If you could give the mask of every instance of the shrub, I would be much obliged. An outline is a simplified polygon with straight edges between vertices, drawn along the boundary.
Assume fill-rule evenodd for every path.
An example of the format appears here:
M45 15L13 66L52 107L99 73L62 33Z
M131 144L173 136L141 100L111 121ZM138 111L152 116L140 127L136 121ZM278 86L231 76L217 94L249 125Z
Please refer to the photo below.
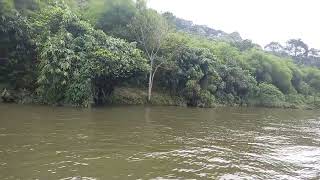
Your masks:
M215 96L213 95L208 91L202 90L200 93L199 101L197 106L202 107L214 107L215 105Z
M303 95L299 94L288 94L290 95L286 95L285 100L286 98L286 102L287 102L294 105L301 105L305 104L305 97Z
M285 101L285 97L281 91L276 87L274 85L265 83L261 83L260 85L259 83L259 89L256 99L257 97L257 102L256 100L257 105L267 107L281 107L283 106Z

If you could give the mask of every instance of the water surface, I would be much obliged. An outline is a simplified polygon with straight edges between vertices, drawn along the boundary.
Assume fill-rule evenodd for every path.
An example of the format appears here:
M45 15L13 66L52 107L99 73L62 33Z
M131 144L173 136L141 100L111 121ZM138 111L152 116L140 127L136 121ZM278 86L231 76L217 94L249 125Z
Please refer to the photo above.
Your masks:
M71 179L77 177L84 179L207 179L320 179L320 112L314 111L289 110L254 108L227 108L205 109L170 107L111 107L91 109L60 108L54 107L10 105L0 104L0 179Z

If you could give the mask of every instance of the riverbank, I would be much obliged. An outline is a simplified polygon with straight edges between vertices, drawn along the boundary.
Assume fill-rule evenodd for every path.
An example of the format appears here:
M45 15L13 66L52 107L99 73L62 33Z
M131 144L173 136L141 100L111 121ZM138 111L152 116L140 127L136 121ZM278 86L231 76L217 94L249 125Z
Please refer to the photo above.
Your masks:
M135 88L131 87L119 87L114 89L114 90L111 94L106 100L103 105L140 105L163 106L178 106L183 107L192 106L187 104L187 100L183 97L173 96L166 92L162 91L155 91L150 102L147 99L148 95L146 89ZM295 96L286 96L286 101L274 104L270 103L263 103L255 99L251 99L251 100L245 103L240 104L221 102L216 102L208 106L204 104L200 104L194 107L206 108L225 107L259 107L272 108L295 109L303 109L307 110L318 109L320 108L320 101L316 98L310 96L302 98L298 98ZM0 103L32 104L46 104L41 102L40 98L35 95L35 94L24 89L16 91L8 90L7 99L11 99L11 101L6 101L4 97L4 89L1 89L1 99ZM62 102L57 104L49 104L55 106L73 106ZM96 106L93 102L90 106Z
M135 88L122 87L120 88L116 88L112 94L110 98L110 103L108 104L115 105L147 105L170 106L179 106L186 107L188 106L186 98L176 96L172 96L165 92L154 92L151 102L147 102L147 90ZM290 96L286 96L286 101L276 104L263 104L253 99L246 103L240 104L221 102L216 102L210 106L206 106L205 104L200 104L196 107L204 108L225 107L258 107L273 108L296 109L320 109L320 101L314 100L313 97L306 97L303 99Z

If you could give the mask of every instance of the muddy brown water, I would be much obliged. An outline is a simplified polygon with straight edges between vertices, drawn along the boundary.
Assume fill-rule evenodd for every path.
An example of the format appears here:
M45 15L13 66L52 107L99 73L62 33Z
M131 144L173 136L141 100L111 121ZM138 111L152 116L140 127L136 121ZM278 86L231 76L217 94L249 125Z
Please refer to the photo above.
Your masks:
M320 112L316 111L252 108L226 108L206 109L171 107L156 107L130 106L83 109L56 107L16 105L0 104L0 179L42 179L46 180L55 179L147 179L320 179Z

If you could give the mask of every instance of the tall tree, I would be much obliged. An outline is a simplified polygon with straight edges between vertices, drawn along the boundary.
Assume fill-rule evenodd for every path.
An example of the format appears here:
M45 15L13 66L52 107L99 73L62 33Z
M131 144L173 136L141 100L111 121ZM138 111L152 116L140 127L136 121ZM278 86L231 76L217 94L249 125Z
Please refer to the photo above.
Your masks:
M271 42L264 47L265 50L269 52L280 54L284 51L284 48L280 43L276 42L272 41L274 42Z
M148 100L150 101L153 87L154 77L157 71L163 64L165 60L162 58L158 57L159 51L163 42L167 35L169 30L169 27L165 19L155 11L147 8L145 0L137 0L137 10L138 10L137 14L132 21L130 27L134 35L136 40L144 51L147 56L149 60L150 67L149 74Z
M286 49L291 56L296 57L307 57L309 48L307 44L305 43L300 39L291 39L287 41Z

